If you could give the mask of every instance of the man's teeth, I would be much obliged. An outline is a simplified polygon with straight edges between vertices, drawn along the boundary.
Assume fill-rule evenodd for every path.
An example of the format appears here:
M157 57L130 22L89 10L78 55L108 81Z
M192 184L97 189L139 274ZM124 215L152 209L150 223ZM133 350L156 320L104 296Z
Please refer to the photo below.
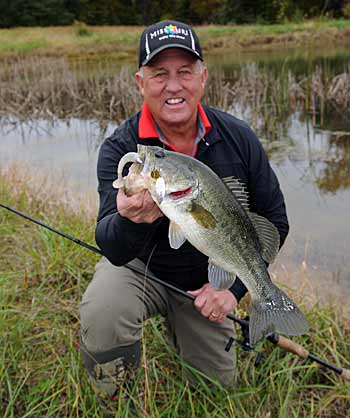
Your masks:
M168 99L167 98L166 103L171 105L174 104L178 104L184 102L184 99L182 98L171 98L173 99Z

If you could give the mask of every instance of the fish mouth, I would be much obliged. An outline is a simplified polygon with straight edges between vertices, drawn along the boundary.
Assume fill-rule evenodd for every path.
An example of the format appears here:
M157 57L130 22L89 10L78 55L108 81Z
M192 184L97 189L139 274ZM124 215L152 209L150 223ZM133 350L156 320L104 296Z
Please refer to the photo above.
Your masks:
M141 158L140 154L135 152L129 152L122 157L119 162L117 170L117 179L112 183L113 187L118 189L123 187L124 185L124 180L122 175L125 165L131 162L132 163L136 163L142 165L144 164L143 158Z
M170 191L169 195L173 200L179 199L187 195L192 191L193 187L191 186L190 186L187 188L182 190L171 192Z

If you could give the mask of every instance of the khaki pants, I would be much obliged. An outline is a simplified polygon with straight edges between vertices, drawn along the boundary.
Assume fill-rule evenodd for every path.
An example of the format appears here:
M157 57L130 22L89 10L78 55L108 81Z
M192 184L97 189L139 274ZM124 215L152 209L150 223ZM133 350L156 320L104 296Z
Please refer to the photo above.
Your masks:
M111 264L106 258L102 258L97 264L93 279L87 288L80 307L82 344L89 356L95 357L98 362L110 364L113 359L113 351L117 357L140 341L143 321L159 314L165 317L171 340L180 356L188 363L208 376L217 380L226 386L233 386L236 376L234 347L227 353L225 347L230 337L236 337L232 321L228 320L221 324L211 322L196 311L191 300L185 298L144 277L124 267L117 267ZM144 269L144 264L139 260L133 260L135 264ZM139 353L133 349L133 356L139 357ZM103 353L108 353L107 357L103 360ZM133 363L137 364L139 359L135 358Z

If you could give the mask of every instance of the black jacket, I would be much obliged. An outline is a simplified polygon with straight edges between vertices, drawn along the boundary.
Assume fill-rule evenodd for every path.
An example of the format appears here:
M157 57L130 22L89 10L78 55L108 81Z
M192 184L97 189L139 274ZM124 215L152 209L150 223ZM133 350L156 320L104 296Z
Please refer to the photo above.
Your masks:
M139 139L138 132L139 113L122 123L112 135L105 140L100 149L98 163L98 189L100 197L100 205L96 230L96 241L106 257L115 265L123 265L136 257L147 263L152 248L158 243L149 262L149 269L161 279L171 283L185 290L199 289L207 280L207 257L198 251L187 242L177 250L170 248L168 240L168 230L169 222L166 218L160 219L152 224L136 224L116 213L116 198L117 190L112 187L112 182L116 179L118 162L123 155L136 149L138 143L149 145L159 145L159 138ZM209 132L198 145L196 157L207 165L221 177L234 176L246 185L249 196L250 211L254 212L269 219L277 228L280 234L282 246L288 233L289 228L283 196L276 176L271 168L262 145L250 128L244 123L231 115L213 108L205 107L205 112L212 126ZM231 290L239 300L247 291L241 280L236 280Z

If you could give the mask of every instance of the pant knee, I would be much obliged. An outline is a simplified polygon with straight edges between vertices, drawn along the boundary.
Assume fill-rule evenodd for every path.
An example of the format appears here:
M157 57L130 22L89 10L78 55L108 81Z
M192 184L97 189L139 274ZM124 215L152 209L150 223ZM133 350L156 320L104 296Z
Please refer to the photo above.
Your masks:
M140 339L142 327L142 318L135 312L138 308L122 301L111 301L103 299L96 298L81 302L80 308L81 330L81 338L86 347L93 352L104 352L115 347L131 345Z

